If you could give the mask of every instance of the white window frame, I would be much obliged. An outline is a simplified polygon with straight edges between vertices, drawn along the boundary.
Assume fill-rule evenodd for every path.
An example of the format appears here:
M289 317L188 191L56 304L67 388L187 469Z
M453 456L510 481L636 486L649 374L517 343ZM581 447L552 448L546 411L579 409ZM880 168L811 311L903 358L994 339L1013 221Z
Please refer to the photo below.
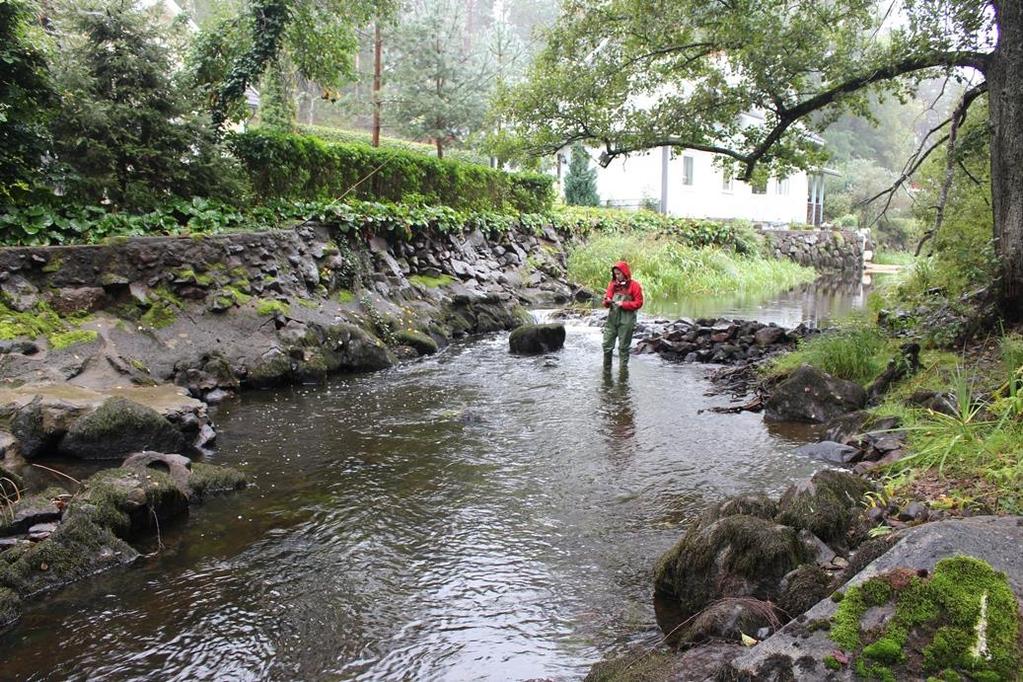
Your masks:
M686 187L694 187L694 157L689 155L683 155L682 160L682 185Z
M790 182L788 177L776 179L776 194L778 195L787 196L790 192Z

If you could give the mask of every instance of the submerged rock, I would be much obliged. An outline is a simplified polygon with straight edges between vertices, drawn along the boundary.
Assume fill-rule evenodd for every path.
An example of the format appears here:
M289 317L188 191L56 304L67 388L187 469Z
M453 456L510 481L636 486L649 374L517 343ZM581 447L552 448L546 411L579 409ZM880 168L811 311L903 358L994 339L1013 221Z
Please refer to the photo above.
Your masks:
M566 336L565 325L558 323L537 325L524 325L512 331L509 337L509 345L511 353L525 355L538 355L555 351L563 347Z
M837 416L863 408L866 402L867 396L862 386L853 382L835 378L811 366L804 365L794 371L783 381L775 387L765 405L765 418L774 421L791 421L817 423L827 422Z

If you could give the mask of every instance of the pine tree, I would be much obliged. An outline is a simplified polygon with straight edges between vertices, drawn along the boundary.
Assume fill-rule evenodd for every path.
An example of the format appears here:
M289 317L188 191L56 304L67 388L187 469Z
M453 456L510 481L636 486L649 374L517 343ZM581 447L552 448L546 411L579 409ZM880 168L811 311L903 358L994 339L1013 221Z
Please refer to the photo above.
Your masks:
M582 145L577 143L571 146L571 156L567 173L564 180L564 188L565 202L570 205L591 206L599 205L600 201L596 186L596 170L590 167L590 157Z

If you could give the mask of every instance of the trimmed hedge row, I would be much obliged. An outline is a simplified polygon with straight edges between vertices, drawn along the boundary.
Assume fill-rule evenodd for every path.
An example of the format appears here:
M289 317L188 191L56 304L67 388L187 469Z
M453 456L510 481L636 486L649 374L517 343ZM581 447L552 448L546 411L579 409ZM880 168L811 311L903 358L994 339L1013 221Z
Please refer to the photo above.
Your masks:
M256 195L263 201L277 198L304 200L328 200L340 197L399 202L437 204L468 210L493 211L544 212L551 207L553 196L552 178L541 174L509 173L477 165L436 158L396 149L378 148L360 144L327 143L312 137L294 134L251 131L232 135L229 144L233 152L246 168Z
M371 145L372 134L367 131L342 129L316 125L303 124L296 127L300 134L317 138L328 143L334 143ZM399 149L436 157L435 147L429 144L385 136L380 137L380 147ZM477 164L489 167L489 159L484 155L469 149L445 148L444 153L447 159Z

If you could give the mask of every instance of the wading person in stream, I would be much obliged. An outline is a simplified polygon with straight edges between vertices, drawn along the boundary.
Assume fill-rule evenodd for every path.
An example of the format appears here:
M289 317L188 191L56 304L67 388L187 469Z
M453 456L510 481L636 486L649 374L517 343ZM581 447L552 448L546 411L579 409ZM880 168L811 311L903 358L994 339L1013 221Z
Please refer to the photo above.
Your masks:
M613 350L617 339L620 362L628 361L631 341L637 318L637 311L643 306L643 296L640 284L631 278L631 272L627 263L621 260L614 265L611 271L611 279L603 299L603 304L609 311L603 334L603 351L605 364L611 363Z

